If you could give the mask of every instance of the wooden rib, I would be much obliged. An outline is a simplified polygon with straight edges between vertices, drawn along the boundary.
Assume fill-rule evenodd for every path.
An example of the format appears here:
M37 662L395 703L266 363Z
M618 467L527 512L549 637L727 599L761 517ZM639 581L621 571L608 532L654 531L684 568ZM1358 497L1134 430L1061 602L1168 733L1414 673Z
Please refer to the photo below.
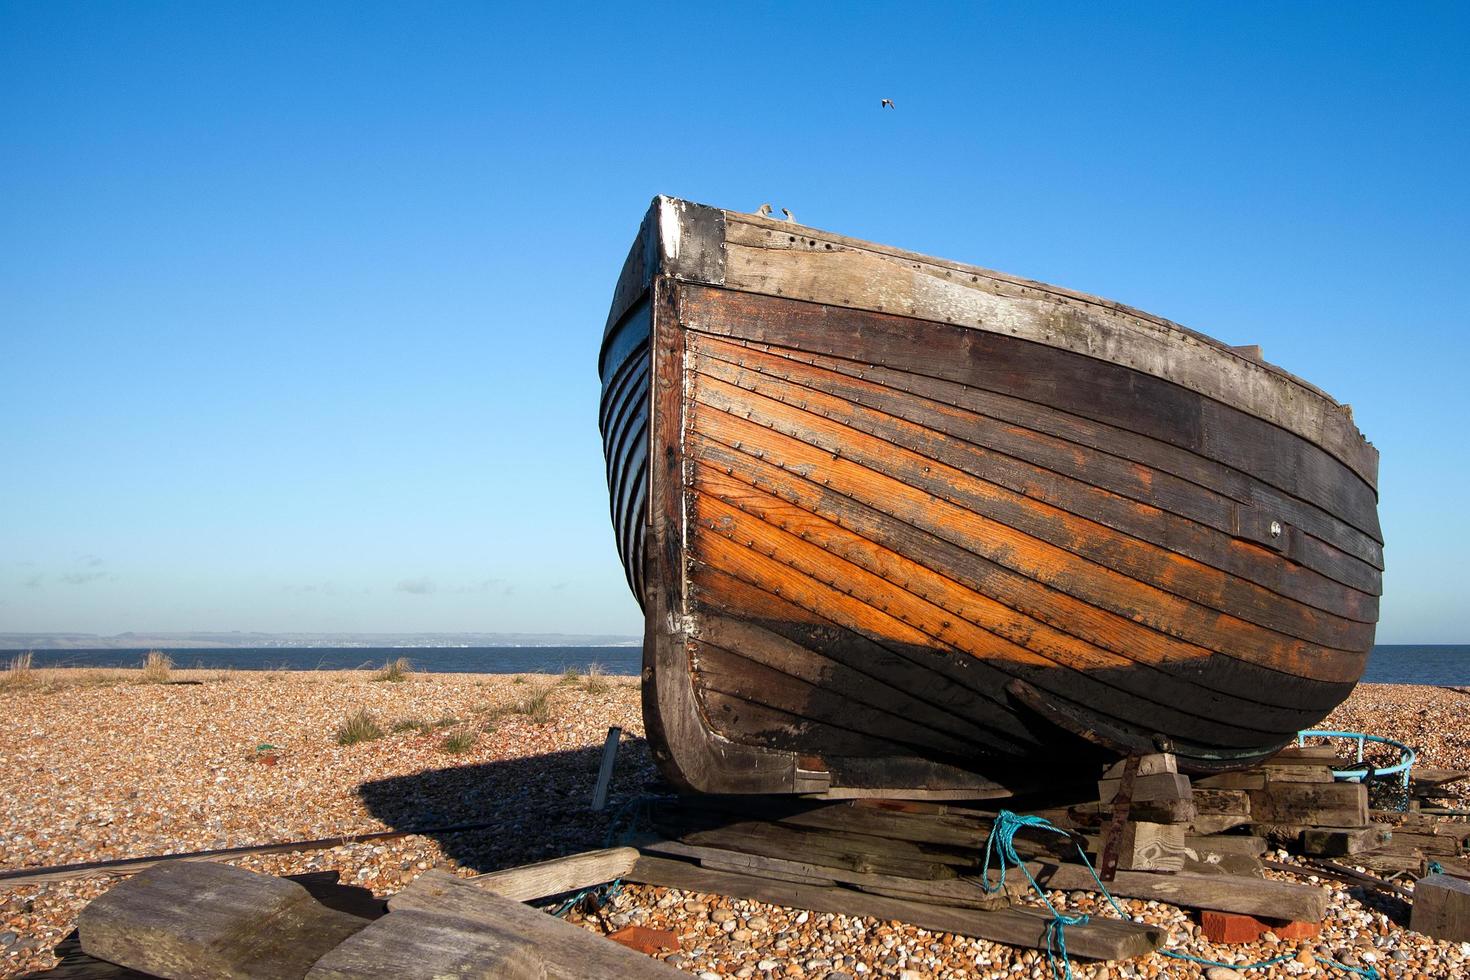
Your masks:
M703 494L695 501L699 523L713 534L700 534L694 547L718 567L732 557L731 547L762 554L785 568L780 581L826 575L834 584L924 634L931 645L977 655L999 670L1094 707L1097 713L1135 729L1142 718L1150 729L1205 744L1233 748L1247 748L1260 744L1263 734L1236 723L1215 721L1137 694L1112 682L1136 665L1076 642L1038 624L1028 642L1044 649L1043 653L1010 639L1016 624L988 621L985 628L967 619L954 607L967 596L972 604L978 598L932 574L905 569L906 579L895 583L886 575L847 560ZM893 570L903 563L902 557L873 550ZM909 591L917 585L928 597Z
M979 672L992 681L978 685L970 656L945 657L932 649L900 645L885 646L797 602L793 595L777 596L766 590L770 583L749 581L738 569L727 571L696 560L689 574L702 629L716 628L718 641L729 624L736 622L812 653L822 659L871 679L880 698L887 700L896 693L936 727L945 727L949 718L977 729L976 738L987 744L1014 748L1018 731L1013 714L994 700L1004 695L1006 676L987 668ZM816 606L810 597L821 595L824 586L816 583L799 595Z
M619 411L629 390L637 385L646 383L651 364L645 342L635 354L618 366L610 380L604 384L599 407L599 428L606 432L609 419Z
M1150 577L1169 584L1173 566L1187 560L1128 544L1096 540L1087 529L1053 525L1017 507L990 507L988 498L964 485L969 478L937 463L910 460L893 447L877 469L873 459L840 458L752 421L709 411L700 415L697 432L751 455L775 460L785 469L945 537L963 533L963 545L1023 575L1167 633L1263 666L1329 681L1355 680L1366 651L1335 654L1262 628L1148 583Z
M1136 461L960 406L911 390L915 376L894 377L886 386L784 356L780 349L755 347L703 334L692 334L693 346L720 377L738 384L727 365L821 393L924 426L1044 468L1156 506L1231 535L1235 532L1234 519L1243 502L1225 493ZM1306 504L1269 510L1274 517L1302 531L1299 520L1308 520L1319 533L1302 554L1303 563L1326 575L1341 575L1346 584L1361 583L1376 585L1382 565L1382 548L1374 539ZM1240 495L1250 498L1261 485L1258 481L1241 481ZM1361 562L1370 567L1351 566L1346 575L1337 569L1345 562ZM1107 428L1100 423L1090 423L1095 428Z
M699 331L900 367L909 372L1037 400L1040 395L1053 407L1168 442L1240 469L1292 495L1308 499L1381 541L1374 491L1357 474L1319 447L1259 419L1150 375L1053 347L944 323L690 285L680 289L680 317L685 326Z
M1155 586L1274 633L1331 649L1365 654L1372 641L1372 628L1305 607L1191 558L1120 531L981 478L939 460L937 452L922 453L909 446L934 446L931 440L913 434L902 443L881 440L827 418L702 375L695 386L695 400L722 414L720 425L731 425L741 415L759 428L823 451L835 465L850 458L869 470L901 478L903 482L962 504L1024 533L1113 567L1139 582ZM1145 520L1157 518L1161 511L1125 501L1118 509L1132 509Z
M1273 667L1242 664L1239 670L1202 670L1199 662L1218 657L1213 650L1180 641L1013 572L978 554L868 507L717 444L695 442L695 454L705 461L698 472L699 488L851 561L855 551L837 532L853 535L899 554L933 572L948 577L975 594L1144 668L1144 674L1162 673L1157 679L1143 679L1142 684L1156 686L1160 697L1198 702L1201 710L1221 718L1250 713L1244 727L1271 732L1295 731L1320 719L1317 711L1335 706L1331 691L1321 704L1303 695L1299 679L1286 677ZM1283 703L1261 702L1261 688L1276 691L1282 683L1287 688ZM1185 687L1169 668L1178 667Z

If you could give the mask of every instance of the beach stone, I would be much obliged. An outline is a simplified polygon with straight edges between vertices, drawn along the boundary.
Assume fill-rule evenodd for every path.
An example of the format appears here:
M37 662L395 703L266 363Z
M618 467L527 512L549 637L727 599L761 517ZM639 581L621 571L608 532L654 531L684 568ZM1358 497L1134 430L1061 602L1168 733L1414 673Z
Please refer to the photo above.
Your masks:
M1314 965L1316 961L1314 953L1311 948L1303 946L1298 952L1295 958L1296 962L1308 966Z
M1206 969L1205 974L1206 980L1245 980L1244 976L1240 973L1232 968L1220 966L1214 966Z
M19 938L17 933L9 931L0 934L0 946L8 947L14 945Z

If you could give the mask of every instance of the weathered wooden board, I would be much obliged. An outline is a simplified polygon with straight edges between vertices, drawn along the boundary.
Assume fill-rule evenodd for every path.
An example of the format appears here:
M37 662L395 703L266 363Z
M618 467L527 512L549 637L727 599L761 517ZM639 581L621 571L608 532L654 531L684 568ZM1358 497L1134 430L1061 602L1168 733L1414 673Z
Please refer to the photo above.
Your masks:
M1361 783L1336 782L1332 783L1268 783L1264 789L1250 791L1252 820L1257 823L1268 824L1347 828L1368 826L1369 821L1367 787Z
M301 979L321 956L369 924L367 920L322 906L298 883L213 862L182 862L154 867L120 883L87 905L78 916L81 947L88 955L160 977L219 978L260 978L264 980Z
M548 972L539 950L548 937L515 932L493 916L456 916L415 910L387 914L323 955L306 975L309 980L371 980L388 977L404 980L546 980Z
M1007 896L998 892L987 892L979 880L966 877L935 879L920 879L854 871L849 868L828 866L810 861L789 860L673 841L658 841L643 845L641 849L646 854L698 860L703 867L758 877L770 877L810 884L830 886L843 883L868 892L953 907L988 909L1001 907L1009 903Z
M1238 876L1181 873L1169 874L1119 871L1107 888L1115 895L1168 902L1182 906L1269 917L1318 922L1326 915L1329 892L1322 887ZM1047 863L1028 864L1044 887L1063 890L1096 891L1097 885L1090 872L1082 865Z
M646 856L638 860L628 878L649 884L760 901L816 911L902 921L927 929L986 939L1024 947L1045 948L1049 915L1018 909L992 910L956 909L842 889L823 888L713 870L678 861ZM1085 925L1067 927L1067 945L1070 955L1095 959L1125 959L1146 954L1163 944L1167 929L1097 917Z
M1124 870L1158 872L1177 872L1183 870L1187 859L1185 848L1185 828L1181 825L1152 823L1130 820L1124 823L1119 843L1117 869Z
M1470 881L1449 875L1437 874L1420 879L1415 888L1410 928L1433 938L1459 942L1470 941Z
M636 849L629 847L616 847L580 853L476 876L471 880L484 889L517 901L528 901L579 890L616 879L630 869L639 854Z
M687 976L674 968L525 905L487 891L471 881L431 869L389 899L390 912L383 922L404 911L415 911L432 915L498 923L507 932L533 939L549 980L570 980L591 977L618 977L630 980L674 980Z

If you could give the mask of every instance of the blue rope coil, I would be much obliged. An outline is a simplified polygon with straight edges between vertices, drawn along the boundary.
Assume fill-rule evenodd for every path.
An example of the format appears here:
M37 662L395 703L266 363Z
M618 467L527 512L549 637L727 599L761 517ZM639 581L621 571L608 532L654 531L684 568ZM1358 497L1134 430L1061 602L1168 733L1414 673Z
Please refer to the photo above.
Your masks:
M1069 833L1054 826L1046 819L1032 815L1020 815L1002 809L995 819L987 839L981 873L982 887L989 893L1005 888L1007 866L1013 865L1020 869L1052 917L1045 934L1048 963L1053 977L1070 980L1073 976L1066 948L1065 931L1068 926L1088 924L1089 915L1064 916L1053 905L1014 848L1014 836L1020 829L1027 828L1054 833L1073 841L1082 862L1087 868L1097 887L1117 914L1125 921L1132 921L1131 917L1121 908L1101 880L1082 848ZM1239 971L1262 969L1294 959L1293 955L1284 955L1246 965L1217 962L1170 950L1158 950L1165 956L1199 965L1226 967ZM1373 967L1358 968L1313 954L1313 958L1324 965L1371 980L1381 980ZM998 881L992 886L988 875L993 855L999 864Z

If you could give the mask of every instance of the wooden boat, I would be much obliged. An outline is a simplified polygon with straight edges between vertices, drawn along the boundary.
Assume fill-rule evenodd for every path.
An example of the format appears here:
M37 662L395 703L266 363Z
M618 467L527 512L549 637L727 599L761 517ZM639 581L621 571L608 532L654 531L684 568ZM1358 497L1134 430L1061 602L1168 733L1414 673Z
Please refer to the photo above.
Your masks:
M1037 776L1167 744L1194 772L1249 766L1323 718L1358 682L1374 637L1383 558L1376 500L1377 452L1354 427L1349 408L1259 357L1109 300L762 217L658 197L647 214L617 282L600 356L601 418L615 534L630 586L646 613L643 688L647 735L665 774L682 786L707 792L984 795L1039 781Z

